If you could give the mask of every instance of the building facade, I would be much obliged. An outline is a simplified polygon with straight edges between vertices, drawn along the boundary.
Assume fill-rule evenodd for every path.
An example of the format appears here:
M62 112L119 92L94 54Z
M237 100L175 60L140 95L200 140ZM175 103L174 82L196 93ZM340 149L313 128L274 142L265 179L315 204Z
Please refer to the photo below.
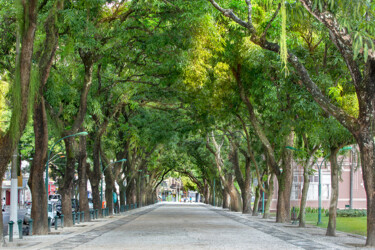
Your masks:
M338 209L344 209L350 207L356 209L366 209L367 204L361 167L359 163L359 155L358 151L354 149L349 151L343 155L338 155L338 163L340 168L339 173L339 188ZM321 165L321 194L322 208L328 209L329 207L331 195L331 169L329 159L320 158L313 167L313 173L310 177L310 184L307 197L306 207L317 208L319 199L319 168ZM299 207L302 194L303 184L303 169L301 165L296 162L293 165L293 181L291 193L291 207ZM275 187L270 210L276 212L278 187L277 179L275 178L274 182Z

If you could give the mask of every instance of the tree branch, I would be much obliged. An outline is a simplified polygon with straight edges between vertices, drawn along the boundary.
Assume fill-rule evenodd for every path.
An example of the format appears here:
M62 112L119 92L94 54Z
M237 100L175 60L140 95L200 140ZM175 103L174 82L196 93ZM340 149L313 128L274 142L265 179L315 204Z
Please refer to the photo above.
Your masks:
M253 23L249 23L242 20L230 9L225 9L220 6L215 0L208 0L209 2L225 16L230 18L237 23L242 26L246 28L252 32L250 33L255 33L255 29L252 24ZM250 15L250 21L251 19L251 14ZM247 1L249 0L245 0ZM251 11L249 12L251 13ZM250 8L251 10L251 7Z

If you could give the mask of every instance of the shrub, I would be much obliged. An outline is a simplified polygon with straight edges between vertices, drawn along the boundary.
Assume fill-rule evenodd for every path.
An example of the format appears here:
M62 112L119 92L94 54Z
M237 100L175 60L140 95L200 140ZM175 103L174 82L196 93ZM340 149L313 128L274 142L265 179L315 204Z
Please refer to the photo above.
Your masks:
M337 217L362 217L367 216L367 210L353 209L344 209L342 210L337 210ZM329 212L327 209L326 216L329 216Z

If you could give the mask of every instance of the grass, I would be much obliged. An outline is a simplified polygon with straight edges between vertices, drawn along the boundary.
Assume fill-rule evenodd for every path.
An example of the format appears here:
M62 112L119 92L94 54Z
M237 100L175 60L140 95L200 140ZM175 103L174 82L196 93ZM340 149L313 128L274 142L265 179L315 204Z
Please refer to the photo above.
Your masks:
M336 222L336 230L339 231L361 235L366 236L367 232L367 217L337 217ZM316 225L318 220L318 213L306 213L306 223ZM328 222L328 217L323 214L322 215L322 224L318 225L319 227L323 228L327 228Z

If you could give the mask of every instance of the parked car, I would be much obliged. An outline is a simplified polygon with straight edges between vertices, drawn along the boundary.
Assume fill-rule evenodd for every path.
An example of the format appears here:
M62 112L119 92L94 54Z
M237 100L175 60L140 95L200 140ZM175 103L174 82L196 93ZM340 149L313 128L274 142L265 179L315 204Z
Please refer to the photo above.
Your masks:
M55 216L57 215L56 204L56 203L49 201L48 202L48 217L51 217L51 221L52 225L54 224L55 220ZM29 224L31 216L31 206L28 208L27 209L25 215L24 214L23 224Z
M59 194L51 194L52 195L49 195L48 199L50 200L48 201L56 202L61 201L61 195Z

